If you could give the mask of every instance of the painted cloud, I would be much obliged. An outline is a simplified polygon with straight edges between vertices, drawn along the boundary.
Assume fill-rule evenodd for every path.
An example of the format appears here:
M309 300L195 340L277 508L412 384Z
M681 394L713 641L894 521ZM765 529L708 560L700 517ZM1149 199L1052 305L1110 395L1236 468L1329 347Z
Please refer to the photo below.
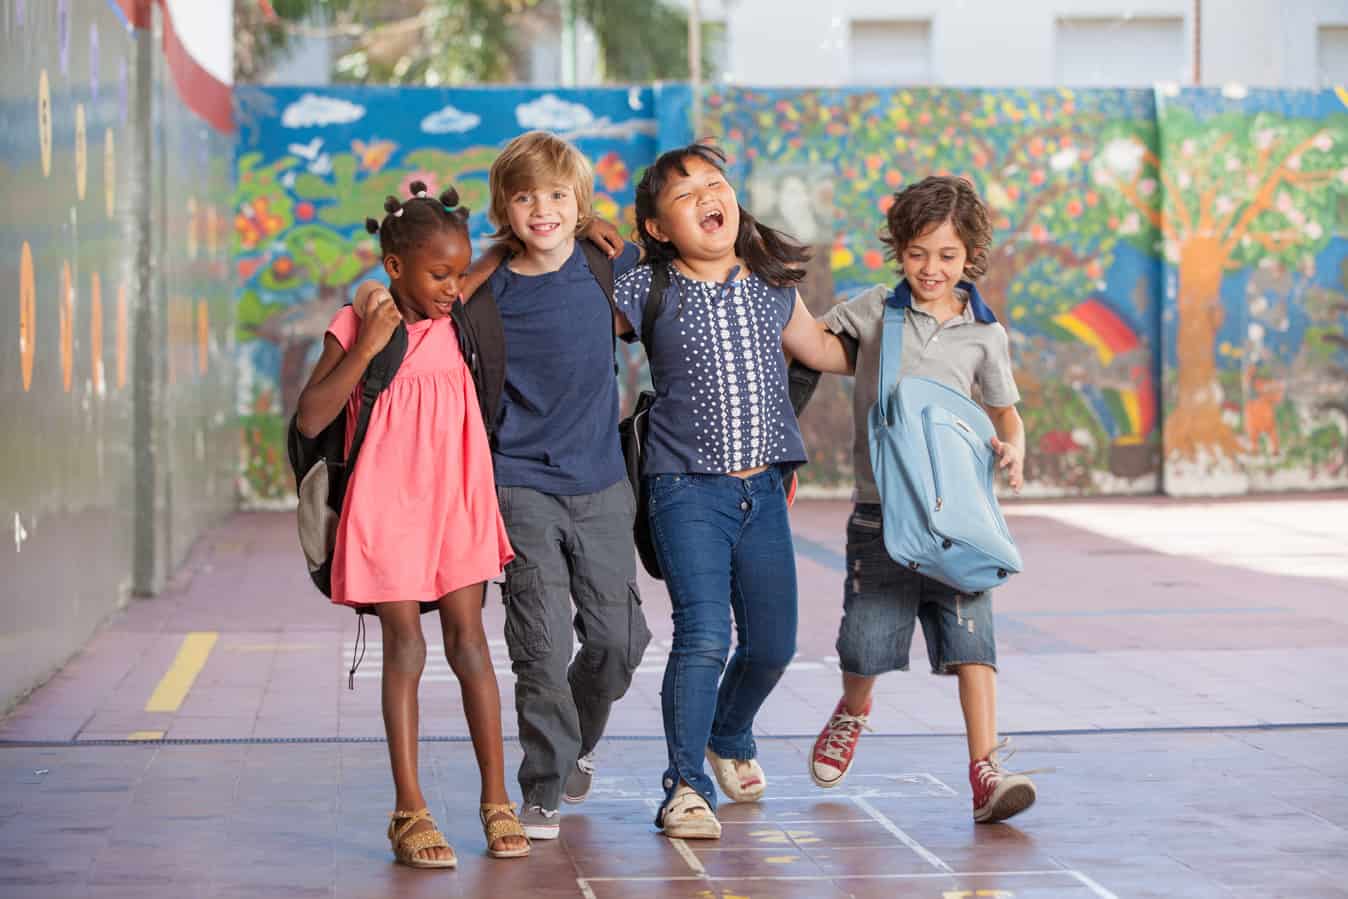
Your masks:
M522 128L565 132L583 128L593 122L594 118L593 114L586 106L562 100L556 96L548 93L531 102L519 105L516 109L516 119Z
M355 122L363 117L366 111L364 107L337 98L323 97L307 92L297 101L289 105L282 114L282 126L289 128L301 128L318 127Z
M451 105L447 105L442 109L423 118L420 127L423 132L433 134L458 133L466 132L478 126L481 120L479 115L464 112Z

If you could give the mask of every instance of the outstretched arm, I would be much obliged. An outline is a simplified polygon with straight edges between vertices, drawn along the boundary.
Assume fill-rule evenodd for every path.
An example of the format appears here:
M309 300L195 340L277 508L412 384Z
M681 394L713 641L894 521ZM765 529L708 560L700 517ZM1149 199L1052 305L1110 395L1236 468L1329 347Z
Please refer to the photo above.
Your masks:
M620 255L624 247L624 241L617 226L603 219L594 218L579 236L588 240L611 258L615 258Z
M1019 493L1023 484L1023 467L1026 448L1023 422L1015 405L1000 407L986 407L997 433L991 441L991 446L999 458L998 468L1007 472L1009 485L1015 493Z
M854 373L854 361L847 352L843 341L811 316L802 299L797 295L793 313L782 335L783 350L793 359L820 372L850 375Z

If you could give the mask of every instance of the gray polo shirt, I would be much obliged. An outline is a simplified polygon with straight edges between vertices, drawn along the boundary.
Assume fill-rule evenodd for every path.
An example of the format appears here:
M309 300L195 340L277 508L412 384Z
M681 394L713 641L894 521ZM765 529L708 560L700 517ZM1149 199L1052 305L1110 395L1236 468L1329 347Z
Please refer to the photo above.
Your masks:
M921 307L925 304L912 300L907 284L901 280L897 288L873 287L828 311L822 319L830 331L856 340L857 353L854 392L854 502L880 503L869 455L868 413L876 401L885 300L896 291L911 304L906 311L900 377L915 375L939 381L972 398L973 385L978 384L983 404L992 408L1014 405L1020 398L1010 359L1008 336L970 282L962 282L956 294L964 301L964 312L943 324Z

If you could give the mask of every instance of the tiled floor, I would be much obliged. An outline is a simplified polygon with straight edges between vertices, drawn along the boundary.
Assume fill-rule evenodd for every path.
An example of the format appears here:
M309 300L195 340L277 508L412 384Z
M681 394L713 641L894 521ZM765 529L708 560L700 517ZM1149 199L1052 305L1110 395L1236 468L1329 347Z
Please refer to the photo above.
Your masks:
M812 736L837 698L836 634L846 503L802 502L795 513L802 610L800 653L758 720L770 797L759 806L722 806L725 836L714 845L668 842L650 824L664 757L657 692L670 632L667 600L658 584L644 582L645 607L656 638L629 694L614 711L594 797L567 815L561 841L537 844L529 861L488 861L475 815L477 778L452 675L442 659L429 667L423 690L423 773L433 812L461 855L458 872L414 872L392 864L383 832L392 799L378 707L378 628L373 628L354 692L345 689L355 616L325 605L305 579L287 513L240 514L201 543L169 594L129 606L56 677L0 722L0 888L2 896L483 896L679 897L882 896L1343 896L1348 836L1348 574L1348 497L1272 501L1021 504L1010 510L1028 569L997 595L1001 722L1020 750L1011 767L1057 768L1039 776L1040 802L1012 825L973 826L954 683L926 675L919 642L913 672L883 677L857 769L836 793L815 789L804 772ZM495 645L508 734L514 734L512 676L499 642ZM486 613L489 634L501 635L500 599L491 587ZM186 691L161 711L145 709L175 683ZM518 764L518 744L507 740L508 768Z

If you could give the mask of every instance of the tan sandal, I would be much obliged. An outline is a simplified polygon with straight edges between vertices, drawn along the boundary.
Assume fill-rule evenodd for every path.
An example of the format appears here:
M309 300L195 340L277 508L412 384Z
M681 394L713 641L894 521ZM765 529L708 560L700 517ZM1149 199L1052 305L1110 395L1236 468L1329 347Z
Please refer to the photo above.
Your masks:
M666 837L682 839L720 839L722 831L721 824L705 799L686 783L681 782L671 799L659 812L657 823Z
M456 868L457 860L451 847L431 817L427 807L412 811L396 811L391 814L388 835L397 862L415 868ZM450 849L451 857L447 859L417 858L417 853L434 848ZM411 833L411 829L423 819L431 824L429 829Z
M705 751L705 756L710 763L715 777L723 792L734 802L757 802L763 797L767 784L766 776L756 759L738 760L720 757L708 747Z
M530 854L531 844L516 814L515 804L509 803L481 803L479 812L487 843L488 855L493 858L504 859L524 857ZM517 836L525 838L525 846L517 849L497 849L493 848L497 841L509 836ZM510 817L492 817L504 814Z

